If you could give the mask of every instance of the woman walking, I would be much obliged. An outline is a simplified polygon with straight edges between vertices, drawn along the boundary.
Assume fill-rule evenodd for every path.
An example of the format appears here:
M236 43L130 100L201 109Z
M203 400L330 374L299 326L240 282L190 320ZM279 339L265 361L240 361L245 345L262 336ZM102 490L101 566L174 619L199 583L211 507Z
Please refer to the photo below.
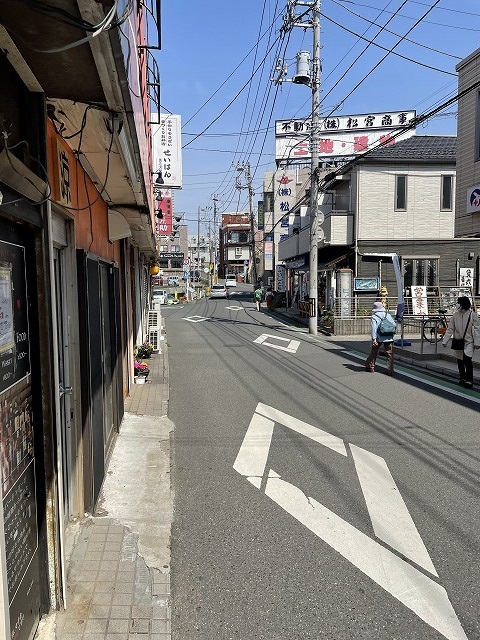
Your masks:
M458 383L468 389L473 388L473 360L474 350L480 348L480 320L477 314L471 307L471 303L469 297L459 297L457 301L456 309L450 321L442 342L445 348L452 337L452 347L457 363L460 378Z
M374 373L376 360L379 350L382 345L387 361L387 367L386 372L388 376L393 376L394 357L393 350L393 344L396 327L396 322L386 310L381 301L376 301L373 306L371 321L371 335L372 343L370 352L365 363L365 368L367 372ZM382 331L383 327L381 322L386 319L390 327L390 331L386 332Z

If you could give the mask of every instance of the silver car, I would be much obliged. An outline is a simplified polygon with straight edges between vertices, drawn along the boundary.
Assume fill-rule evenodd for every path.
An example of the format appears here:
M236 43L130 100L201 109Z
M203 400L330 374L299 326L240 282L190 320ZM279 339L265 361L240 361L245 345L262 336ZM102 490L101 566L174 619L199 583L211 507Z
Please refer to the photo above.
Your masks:
M211 288L210 294L210 298L226 298L228 297L228 293L226 288L225 285L218 284L214 284Z

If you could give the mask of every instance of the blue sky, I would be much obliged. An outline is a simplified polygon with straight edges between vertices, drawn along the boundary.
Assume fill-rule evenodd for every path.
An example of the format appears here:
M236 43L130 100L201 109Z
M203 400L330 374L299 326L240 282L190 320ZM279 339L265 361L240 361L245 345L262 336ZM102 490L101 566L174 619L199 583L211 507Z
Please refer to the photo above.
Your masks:
M196 233L198 210L200 206L203 233L212 217L212 195L218 195L218 213L248 209L247 191L234 188L238 162L250 162L256 201L260 198L264 172L275 168L274 120L307 117L311 111L311 90L306 86L285 83L279 86L272 82L276 60L281 56L289 66L288 78L294 76L296 52L312 50L312 29L295 28L281 38L280 31L287 4L286 0L244 0L240 3L223 0L162 0L162 49L157 55L161 78L161 103L165 110L182 116L183 189L175 191L175 212L183 212L191 233ZM417 115L428 112L454 95L457 91L456 64L480 46L480 2L474 0L321 0L322 114L342 115L416 109ZM456 134L456 103L443 113L417 129L417 134ZM374 69L391 48L396 48ZM295 14L306 8L298 6Z

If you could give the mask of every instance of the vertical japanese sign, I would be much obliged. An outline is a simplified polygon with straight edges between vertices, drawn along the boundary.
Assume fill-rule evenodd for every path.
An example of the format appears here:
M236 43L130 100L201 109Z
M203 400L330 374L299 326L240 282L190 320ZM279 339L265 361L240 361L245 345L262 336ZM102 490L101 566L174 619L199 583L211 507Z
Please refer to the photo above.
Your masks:
M474 283L475 269L473 268L460 268L459 271L459 283L458 283L460 287L464 287L473 288Z
M412 305L412 315L428 315L427 291L425 286L416 285L411 287Z
M157 218L157 233L163 236L167 236L173 234L173 222L172 201L171 192L169 191L162 191L162 198L157 201L157 210L163 214L163 218Z
M61 141L57 138L57 154L58 176L58 193L59 203L67 207L72 206L70 169L69 158L67 150Z
M258 230L263 230L264 228L264 202L262 201L258 201L257 204L257 226Z
M296 172L292 170L282 170L275 173L274 180L275 184L274 205L275 242L286 239L288 236L290 212L296 202L297 191L296 188Z
M153 155L154 166L156 171L161 171L162 184L167 188L182 188L182 182L181 133L181 116L168 114L170 115L160 114L160 125L152 125Z
M273 269L273 242L267 241L268 242L264 242L264 268L267 272L268 271Z
M277 292L284 292L286 291L286 287L285 274L286 270L284 266L282 265L277 265L276 268L276 283L275 288Z

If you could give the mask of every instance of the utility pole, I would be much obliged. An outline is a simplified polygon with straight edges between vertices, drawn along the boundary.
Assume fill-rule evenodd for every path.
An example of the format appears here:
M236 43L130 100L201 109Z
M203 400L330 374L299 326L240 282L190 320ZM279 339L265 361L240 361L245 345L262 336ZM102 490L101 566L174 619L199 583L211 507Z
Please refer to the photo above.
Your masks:
M288 73L288 68L280 58L275 67L278 76L272 79L275 83L290 82L310 86L312 95L312 108L310 137L311 167L310 198L310 242L309 265L309 333L316 335L318 331L318 241L324 238L324 232L320 225L323 221L323 216L319 216L319 140L320 110L320 77L321 73L320 54L320 10L321 0L314 0L310 2L302 0L290 0L284 20L284 25L283 29L288 30L292 27L313 28L313 51L311 59L311 74L309 66L310 57L308 51L302 51L297 54L297 74L291 79L284 78ZM301 21L306 12L298 17L294 14L294 8L298 5L310 7L311 13L310 20Z
M247 162L245 171L248 190L249 198L249 210L251 233L251 250L252 270L253 284L256 288L257 280L256 253L255 232L254 220L253 201L253 196L252 181L250 171L250 164L251 163Z
M218 199L215 194L213 197L213 246L214 250L213 259L213 283L218 283L217 266L217 230L216 226L217 206Z
M310 249L309 272L309 333L314 335L318 334L318 209L319 187L319 123L320 99L320 0L314 0L312 4L313 48L311 85L312 93L312 117L311 140L311 181L310 204Z
M236 188L240 190L241 189L248 188L249 200L249 213L250 225L251 241L250 245L251 249L251 260L252 270L251 270L254 286L256 286L257 282L256 251L253 203L253 198L254 192L252 186L252 180L250 170L250 163L246 162L245 164L241 163L237 163L237 171L245 173L245 178L247 183L246 187L241 185L239 180L236 181Z
M197 228L197 269L199 272L200 268L200 222L201 208L199 205L198 209Z

